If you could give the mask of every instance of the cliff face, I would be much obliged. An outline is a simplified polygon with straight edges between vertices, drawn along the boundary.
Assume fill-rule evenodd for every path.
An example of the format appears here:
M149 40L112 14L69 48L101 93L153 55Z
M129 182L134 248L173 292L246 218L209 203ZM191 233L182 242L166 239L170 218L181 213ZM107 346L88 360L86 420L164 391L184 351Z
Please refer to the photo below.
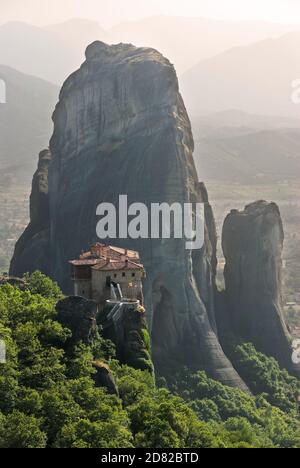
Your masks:
M42 150L39 155L38 167L33 177L32 186L32 190L30 198L30 222L26 229L16 244L14 255L11 263L10 272L14 271L17 276L21 276L25 272L32 272L36 270L40 270L49 275L51 272L49 261L50 250L49 249L49 225L50 221L49 212L48 168L52 158L50 150Z
M236 335L246 341L252 342L259 351L276 358L281 365L300 378L300 366L293 365L291 339L284 319L282 305L282 253L284 237L282 222L279 210L276 204L260 201L247 206L244 211L233 210L225 220L223 231L223 249L226 260L225 275L226 290L225 295L229 321Z
M205 248L192 252L185 249L185 239L152 240L148 239L109 241L139 251L148 274L144 290L148 321L151 330L155 365L164 374L175 366L188 365L194 368L207 370L210 376L230 385L245 386L225 356L217 338L214 311L214 299L215 249L216 241L214 220L205 189L198 181L193 160L193 141L189 119L179 92L176 74L172 65L155 50L124 45L108 46L98 41L87 48L85 64L64 83L54 115L54 132L50 145L52 159L49 169L49 215L47 232L35 228L31 236L30 229L19 243L12 264L11 272L19 274L38 268L55 278L67 293L72 289L67 260L74 258L96 240L96 208L100 202L111 202L117 206L119 194L127 194L129 204L136 202L144 203L205 202ZM32 212L40 210L32 198ZM33 258L32 252L39 252L37 258Z
M95 302L87 300L83 298L74 296L70 296L58 302L56 306L57 314L57 319L59 323L71 331L71 336L67 342L67 347L72 350L81 342L88 345L92 345L94 340L99 337L97 323L97 316L98 310L97 305Z
M139 303L129 303L115 304L113 303L106 306L98 315L97 320L102 329L102 333L105 338L111 340L116 346L117 359L122 363L141 370L146 370L153 374L153 365L151 357L151 346L147 323L146 319L145 310Z

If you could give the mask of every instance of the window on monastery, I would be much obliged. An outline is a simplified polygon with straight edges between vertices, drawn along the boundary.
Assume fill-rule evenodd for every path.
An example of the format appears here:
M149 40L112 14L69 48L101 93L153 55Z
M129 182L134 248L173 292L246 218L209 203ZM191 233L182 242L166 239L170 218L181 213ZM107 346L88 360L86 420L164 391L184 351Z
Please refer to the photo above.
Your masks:
M124 273L123 271L122 276L125 277L126 275L125 271Z

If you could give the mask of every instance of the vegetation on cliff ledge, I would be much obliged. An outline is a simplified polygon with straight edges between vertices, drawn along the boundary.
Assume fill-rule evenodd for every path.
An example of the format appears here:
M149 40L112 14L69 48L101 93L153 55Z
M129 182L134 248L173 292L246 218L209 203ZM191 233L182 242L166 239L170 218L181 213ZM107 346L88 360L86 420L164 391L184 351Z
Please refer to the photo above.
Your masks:
M115 358L113 346L100 336L91 346L78 342L72 353L64 347L72 332L57 321L56 302L62 298L58 287L45 277L38 273L27 278L28 289L23 291L9 285L0 286L0 337L5 341L7 348L7 364L0 364L0 447L34 447L82 448L103 447L115 448L134 447L173 448L216 447L300 447L300 424L296 404L292 397L296 383L273 364L272 373L267 373L267 361L248 347L239 351L253 383L260 394L254 397L211 380L202 372L192 375L186 372L174 378L167 390L166 382L160 379L160 385L155 386L151 373L120 364ZM113 373L118 389L118 395L109 395L105 388L97 387L93 363L97 359L107 364ZM276 382L282 389L276 389Z

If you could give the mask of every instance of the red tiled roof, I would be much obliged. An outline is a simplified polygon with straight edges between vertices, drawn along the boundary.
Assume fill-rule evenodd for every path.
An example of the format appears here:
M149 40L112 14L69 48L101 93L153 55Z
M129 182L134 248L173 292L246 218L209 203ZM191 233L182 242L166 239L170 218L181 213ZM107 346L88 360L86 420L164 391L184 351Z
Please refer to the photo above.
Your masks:
M74 266L90 266L95 268L98 270L105 270L130 269L141 269L144 267L140 263L139 253L135 251L117 247L104 245L104 244L97 243L92 246L89 252L82 252L79 259L68 262Z
M127 250L122 248L112 247L114 246L109 246L109 249L114 252L120 255L124 255L128 257L128 258L132 258L139 259L139 253L135 251L131 250Z
M79 260L73 260L69 262L71 264L75 266L91 266L96 265L99 261L99 259L81 259Z
M98 271L100 270L105 271L126 270L143 270L143 265L133 262L128 260L120 261L107 260L106 262L97 264L93 267L93 269Z

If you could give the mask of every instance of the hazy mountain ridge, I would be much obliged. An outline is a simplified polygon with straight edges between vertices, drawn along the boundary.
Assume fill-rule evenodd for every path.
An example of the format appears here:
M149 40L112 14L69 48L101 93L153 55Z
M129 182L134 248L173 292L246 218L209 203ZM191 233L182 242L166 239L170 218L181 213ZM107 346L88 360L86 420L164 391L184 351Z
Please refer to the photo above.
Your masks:
M41 147L47 146L48 141L52 131L53 125L51 120L51 116L57 100L59 91L58 87L52 84L32 76L26 75L6 66L0 65L0 79L4 80L6 84L6 104L0 105L0 162L1 172L13 172L15 176L19 174L31 177L33 168L36 166L36 154Z
M173 62L179 75L194 65L199 61L213 56L234 46L245 45L269 37L276 37L296 28L288 25L282 25L255 21L249 22L245 21L235 22L201 18L168 17L160 16L147 18L137 21L126 22L114 27L109 32L112 39L120 41L128 41L140 46L145 45L157 48Z
M212 112L217 112L232 108L239 109L248 113L270 115L280 115L290 117L300 117L300 107L295 105L292 101L292 82L300 76L300 63L298 59L298 52L300 48L300 31L294 31L275 39L268 39L245 46L234 48L203 61L183 75L181 80L182 90L187 106L191 113L196 115L203 109Z
M97 38L105 41L109 39L109 32L102 28L98 22L96 21L87 20L78 18L75 18L68 21L61 23L50 25L42 29L50 32L55 34L68 45L73 47L84 47L84 46Z
M185 18L163 16L146 18L142 20L122 23L108 30L104 30L97 22L81 19L76 19L42 28L19 22L11 22L0 26L0 62L13 67L25 73L32 74L60 85L72 71L80 65L82 55L88 43L94 40L101 40L108 43L129 42L135 45L153 47L159 50L173 62L179 75L192 67L202 60L216 55L232 47L244 45L270 37L278 37L298 27L294 26L260 22L235 22L215 20L203 18Z
M278 182L286 180L298 180L300 171L300 131L297 119L253 115L233 110L192 118L195 143L195 160L198 171L205 180L233 181L239 183L262 183Z
M295 128L300 128L300 113L299 115L299 119L279 116L250 114L237 109L227 109L223 111L211 113L202 111L200 114L191 116L191 118L195 131L198 131L200 127L203 128L216 130L216 128L222 129L223 128L235 128L241 131L244 128L249 130L258 129Z

